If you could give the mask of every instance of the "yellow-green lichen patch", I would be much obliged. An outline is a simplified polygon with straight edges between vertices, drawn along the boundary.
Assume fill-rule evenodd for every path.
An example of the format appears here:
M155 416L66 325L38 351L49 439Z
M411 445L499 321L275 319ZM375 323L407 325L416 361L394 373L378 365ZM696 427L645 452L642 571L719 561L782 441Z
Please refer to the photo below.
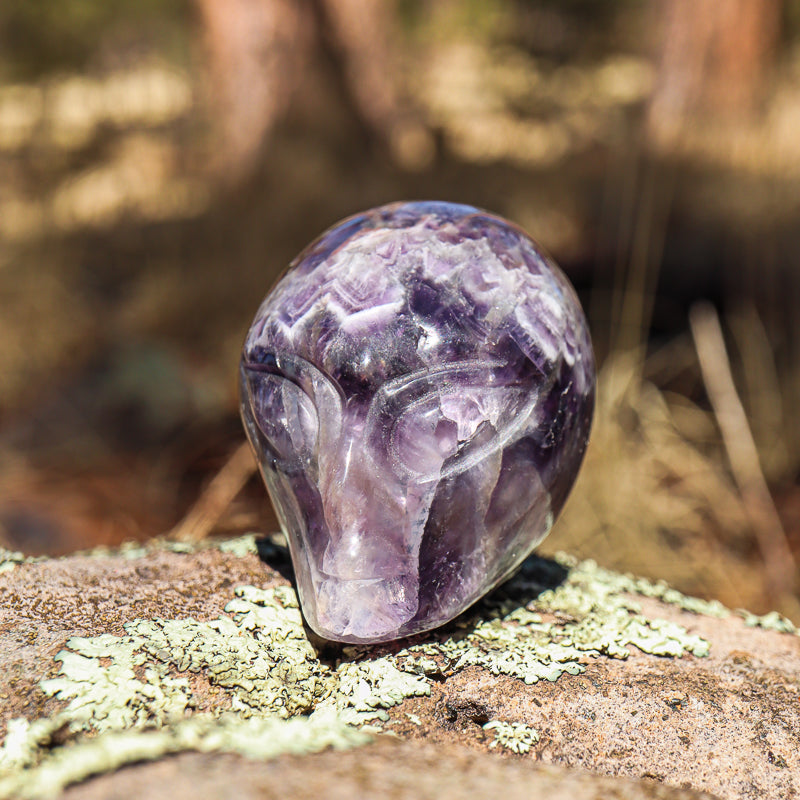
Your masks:
M103 730L141 725L160 725L185 712L193 704L185 679L169 677L167 664L180 672L203 672L213 684L225 690L232 709L243 716L274 714L289 718L324 706L345 713L351 721L364 721L412 696L430 694L429 682L399 669L391 656L342 663L335 671L320 661L306 636L295 592L285 585L267 590L246 586L237 588L235 597L225 608L232 615L207 622L192 620L139 620L126 624L127 637L104 635L87 639L74 637L57 657L61 664L60 676L41 683L46 692L71 701L66 711L79 725ZM138 679L135 669L143 670L145 680Z
M386 721L389 717L384 710L399 704L408 697L429 695L431 690L429 682L424 678L401 671L389 656L356 663L344 663L336 670L337 686L328 703L353 723L365 722L376 719Z
M42 755L50 746L55 734L69 724L69 715L60 714L30 722L24 718L13 719L8 722L6 737L0 750L0 778L28 768L39 761ZM7 796L0 792L1 797ZM0 786L4 785L0 779Z
M63 713L31 723L23 719L11 720L0 756L0 797L17 796L19 786L26 786L26 797L41 797L79 779L134 761L186 749L233 751L260 758L280 752L310 752L326 746L352 746L367 740L364 723L385 716L385 711L410 696L430 693L428 680L400 671L389 656L356 663L344 662L335 670L321 663L305 634L295 594L286 586L265 590L247 586L236 589L236 597L225 608L232 615L206 623L193 620L138 620L125 626L129 636L72 637L57 658L61 665L59 676L41 683L45 692L70 701ZM179 671L202 672L229 697L232 711L213 723L204 716L185 717L194 702L185 679L169 675L169 666ZM51 747L54 734L65 729L72 738L66 745ZM75 736L81 730L97 731L100 736Z
M247 555L257 555L256 534L246 534L236 538L223 541L218 543L217 547L221 552L233 554L238 557L243 557Z
M20 552L9 550L0 546L0 573L9 571L21 564L34 562L43 559L35 557L27 556Z
M258 554L257 541L261 537L253 532L235 538L222 540L206 539L199 542L181 542L163 538L155 538L143 543L132 541L126 542L114 547L101 545L77 554L92 557L107 557L120 556L127 559L139 559L153 552L164 551L180 554L192 554L203 550L214 549L240 557L252 554ZM276 540L276 536L261 539L268 542Z
M508 749L518 754L522 754L528 752L534 744L539 741L539 735L536 730L522 723L517 722L513 723L504 722L499 720L492 720L484 725L483 729L487 731L493 731L494 738L489 747L494 748L498 746Z
M147 655L143 651L144 639L135 636L119 637L106 634L90 638L74 637L67 642L68 650L61 651L55 658L61 662L59 677L41 682L41 687L45 693L69 701L66 711L71 729L94 729L100 731L152 724L157 725L182 717L192 702L187 682L183 679L170 676L163 664L148 663Z
M795 634L800 633L800 630L787 618L775 611L759 616L742 609L736 611L744 620L745 624L749 627L757 627L782 633L788 633Z
M689 653L700 657L708 654L708 643L676 623L645 617L632 594L637 592L636 586L647 588L647 584L602 569L589 561L573 565L560 585L541 593L525 605L507 600L488 599L479 606L477 615L464 627L462 635L441 641L412 646L400 653L404 668L428 675L456 672L468 666L481 666L495 674L504 674L532 684L540 680L556 681L563 673L576 674L584 671L587 657L628 658L631 645L644 652L661 656L680 657ZM504 590L514 592L513 580Z
M224 616L206 624L192 619L176 620L136 621L127 625L126 629L137 636L142 650L154 659L171 664L179 671L205 672L211 682L230 693L233 709L246 715L273 712L285 717L308 712L330 691L327 668L321 665L304 633L300 613L294 593L285 586L266 591L241 586L236 592L239 597L228 604L226 610L233 613L233 619Z
M84 738L61 745L35 767L0 774L0 797L14 797L26 800L55 797L69 785L94 775L108 772L128 764L157 759L165 755L186 751L237 753L253 759L267 759L282 754L301 754L319 751L329 747L344 749L364 744L371 739L369 734L347 725L331 712L317 712L308 717L298 717L286 720L275 716L244 719L235 713L217 717L199 715L160 729L133 729L111 732L95 738Z
M680 657L687 653L699 656L708 655L708 643L700 637L689 633L681 626L661 619L651 620L642 615L640 605L629 597L630 593L644 594L652 584L602 569L592 561L585 561L573 567L562 585L539 596L534 604L535 609L574 617L574 621L563 626L563 635L579 649L596 651L617 658L625 658L630 654L629 645L652 655Z
M667 604L673 605L687 612L720 619L730 617L730 610L717 600L706 600L686 595L672 588L663 581L651 582L643 578L639 578L628 575L622 575L620 586L623 590L644 596L658 599Z

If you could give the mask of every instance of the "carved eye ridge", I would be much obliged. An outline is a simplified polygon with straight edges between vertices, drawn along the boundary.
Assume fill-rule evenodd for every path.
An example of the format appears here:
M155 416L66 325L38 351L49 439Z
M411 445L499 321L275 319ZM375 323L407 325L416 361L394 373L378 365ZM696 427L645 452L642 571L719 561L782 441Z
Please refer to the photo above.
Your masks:
M475 359L422 370L385 383L374 395L368 407L364 428L364 440L368 452L388 451L396 476L422 483L462 473L520 436L530 421L541 399L547 396L552 379L539 385L508 371L507 365L495 361ZM321 453L333 451L331 445L340 439L346 398L337 381L300 356L262 349L242 359L242 383L259 436L275 467L287 473L306 470L318 476Z
M316 474L321 449L332 444L331 439L338 439L341 432L343 397L341 390L333 380L313 364L297 356L262 350L251 360L246 353L241 366L242 396L247 398L247 408L268 451L273 457L276 466L287 472L309 469Z
M503 364L476 360L448 365L436 370L422 370L384 385L374 397L368 413L365 432L371 450L389 452L391 465L397 476L422 483L447 478L467 470L521 436L530 425L542 398L547 397L552 379L533 385L507 373Z

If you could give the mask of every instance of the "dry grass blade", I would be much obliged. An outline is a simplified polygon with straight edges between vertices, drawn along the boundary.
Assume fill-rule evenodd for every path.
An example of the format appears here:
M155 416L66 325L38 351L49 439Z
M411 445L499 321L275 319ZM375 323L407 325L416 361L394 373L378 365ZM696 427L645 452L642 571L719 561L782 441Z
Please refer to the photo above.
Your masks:
M734 477L745 503L745 508L755 533L772 589L777 597L792 593L796 577L796 564L761 468L757 449L741 402L735 387L719 320L715 309L708 304L696 304L690 311L690 324L707 393L719 425Z
M245 485L256 469L255 462L249 444L245 442L236 449L225 464L211 481L181 522L170 533L168 537L176 541L189 542L198 542L208 536L233 501Z
M797 472L800 465L800 455L792 429L792 419L784 413L784 407L789 408L787 387L782 386L782 374L778 367L772 342L754 303L748 302L733 315L726 315L726 321L733 338L739 361L739 369L734 374L758 450L762 470L769 486L774 486ZM735 358L732 353L731 360L735 363Z
M669 582L689 593L718 598L729 605L765 607L761 583L753 564L741 552L747 548L748 533L741 498L728 476L702 443L716 434L710 415L686 401L681 405L671 404L656 386L640 378L641 355L633 352L610 357L599 374L595 425L583 468L569 502L558 522L553 544L584 557L596 557L606 565Z

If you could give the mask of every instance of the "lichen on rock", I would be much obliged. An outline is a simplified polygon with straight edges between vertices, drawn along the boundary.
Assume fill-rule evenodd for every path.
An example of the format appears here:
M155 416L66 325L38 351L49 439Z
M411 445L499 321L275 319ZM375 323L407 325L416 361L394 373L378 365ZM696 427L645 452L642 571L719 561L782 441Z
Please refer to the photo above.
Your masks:
M494 738L489 747L493 748L500 746L518 754L522 754L528 752L534 744L539 741L539 733L534 729L522 723L510 723L498 720L493 720L483 726L484 730L493 732Z
M60 676L42 682L40 686L46 694L70 701L65 713L73 730L117 730L135 726L154 725L159 726L170 721L180 719L192 703L186 679L171 677L163 664L149 662L143 649L144 639L136 636L120 637L104 634L90 638L72 637L67 643L67 649L60 652L55 659L61 663ZM137 668L144 674L137 678Z
M374 719L385 721L389 718L384 709L393 707L409 697L430 695L430 683L424 678L412 675L397 668L392 658L382 657L357 663L347 662L340 665L336 672L338 684L329 704L345 715L350 722L366 722Z
M33 557L25 556L22 552L14 551L0 547L0 573L12 570L20 564L32 562L38 559Z
M738 609L737 612L744 620L745 625L783 633L800 634L800 630L787 618L775 611L762 615L757 615L743 609Z
M587 658L602 656L625 659L630 655L630 645L652 655L679 657L689 653L700 657L708 654L708 642L677 624L661 619L650 619L642 615L634 594L654 594L648 582L604 570L591 561L578 563L561 555L560 559L571 567L562 583L537 595L525 605L490 598L479 607L465 635L438 642L411 646L399 655L406 656L405 667L433 675L444 668L451 673L473 665L484 667L494 674L504 674L532 684L542 680L556 681L563 674L577 674L584 671Z
M169 754L187 751L237 753L252 759L268 759L283 754L302 754L320 751L327 748L343 749L365 744L372 736L345 723L332 713L316 712L310 716L288 719L272 716L244 719L234 713L220 716L198 715L158 729L135 728L112 731L98 737L77 739L52 750L48 757L23 769L18 768L0 773L0 797L13 797L28 800L55 797L67 786L91 776L108 772L128 764L157 759Z
M233 618L222 617L207 623L194 620L138 620L125 627L138 637L142 651L182 672L204 672L211 683L229 691L232 709L245 715L274 713L285 718L311 711L319 700L328 695L328 670L319 662L303 631L302 621L293 592L285 586L266 591L247 586L236 590L237 598L228 603L226 610L233 613Z
M531 684L585 671L594 658L626 659L635 649L663 657L706 656L709 642L673 622L645 615L638 598L651 596L697 614L730 615L726 608L688 598L666 587L558 556L558 580L543 580L537 572L554 563L535 559L519 575L450 626L393 653L363 647L341 648L339 662L327 663L307 638L294 590L285 584L266 589L240 585L217 619L139 619L125 623L125 634L70 638L56 658L59 673L40 682L44 691L67 702L62 710L43 720L12 719L0 755L0 797L16 796L25 773L27 797L44 797L77 780L134 761L190 749L249 753L260 758L276 752L309 752L327 744L344 747L365 742L367 733L388 721L388 710L409 698L430 695L433 683L475 666ZM497 746L523 754L536 743L536 732L522 721L506 718L487 723ZM238 558L255 550L254 540L240 540L227 551ZM781 620L755 617L744 622L780 629ZM195 694L200 684L213 687L201 703ZM259 746L271 736L281 747Z

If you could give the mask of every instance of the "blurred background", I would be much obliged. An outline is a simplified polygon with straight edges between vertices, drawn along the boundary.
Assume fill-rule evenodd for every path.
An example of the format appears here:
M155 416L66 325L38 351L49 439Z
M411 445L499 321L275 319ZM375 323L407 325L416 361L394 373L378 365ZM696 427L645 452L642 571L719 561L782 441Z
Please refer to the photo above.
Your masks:
M241 342L261 299L297 251L332 223L366 207L398 199L444 199L486 207L519 223L550 251L576 285L590 319L600 370L597 418L585 465L567 508L542 551L562 549L671 583L686 592L763 612L776 607L800 624L796 561L800 548L800 0L186 0L29 0L0 4L0 545L32 554L55 553L172 533L180 538L277 528L237 420L236 370Z

